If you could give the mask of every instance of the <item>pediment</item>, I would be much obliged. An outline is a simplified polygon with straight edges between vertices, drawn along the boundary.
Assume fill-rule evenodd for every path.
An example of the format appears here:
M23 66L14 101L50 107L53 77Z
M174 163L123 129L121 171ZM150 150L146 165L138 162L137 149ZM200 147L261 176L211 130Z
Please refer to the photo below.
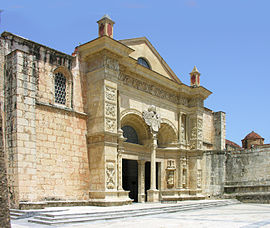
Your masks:
M152 70L179 83L182 83L179 79L167 64L165 61L159 54L153 46L146 37L142 37L140 38L128 39L118 41L131 48L134 50L129 56L137 60L139 58L144 58L149 64Z

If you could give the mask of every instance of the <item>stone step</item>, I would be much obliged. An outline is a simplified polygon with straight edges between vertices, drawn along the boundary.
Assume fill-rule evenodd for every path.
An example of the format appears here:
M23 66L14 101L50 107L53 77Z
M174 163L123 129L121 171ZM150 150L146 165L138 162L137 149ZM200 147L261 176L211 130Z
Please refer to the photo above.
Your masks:
M110 214L116 214L129 213L133 213L147 211L151 210L152 211L163 209L171 209L175 207L177 208L181 207L182 208L190 207L191 205L180 205L178 204L179 205L164 206L148 208L144 208L128 210L122 210L97 212L79 213L75 214L75 213L62 214L64 213L58 214L49 214L45 213L41 215L45 219L45 217L49 217L47 218L46 219L60 219L61 217L65 217L63 218L74 216L72 217L81 216L96 216ZM216 202L212 202L208 203L203 203L203 205L206 207L208 204L212 205L216 204ZM192 205L192 206L196 207L202 204L193 204ZM223 201L219 202L222 203L222 202Z
M96 221L105 220L120 219L124 218L133 217L162 214L163 213L172 213L189 210L201 209L211 207L223 206L235 204L240 202L233 200L222 200L224 201L219 201L200 203L196 203L184 205L178 205L157 207L136 209L130 210L113 211L99 212L85 213L55 214L57 215L49 214L44 214L41 216L37 216L32 219L27 220L33 224L34 223L50 225L55 225L75 223L93 222Z

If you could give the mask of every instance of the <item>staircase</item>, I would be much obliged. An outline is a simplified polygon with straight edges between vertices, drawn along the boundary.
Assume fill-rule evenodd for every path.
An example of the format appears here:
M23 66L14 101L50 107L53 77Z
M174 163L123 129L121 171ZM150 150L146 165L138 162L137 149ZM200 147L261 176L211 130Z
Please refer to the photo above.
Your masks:
M79 213L67 213L63 211L61 212L51 212L43 213L39 215L35 216L27 222L48 225L56 225L76 223L91 222L102 220L107 220L120 219L134 217L142 216L155 215L167 213L172 213L190 210L195 210L213 207L217 207L236 204L240 202L236 200L216 200L214 201L208 201L197 203L192 203L184 205L185 204L180 204L164 206L162 205L149 208L129 209L124 210L108 211L99 212Z

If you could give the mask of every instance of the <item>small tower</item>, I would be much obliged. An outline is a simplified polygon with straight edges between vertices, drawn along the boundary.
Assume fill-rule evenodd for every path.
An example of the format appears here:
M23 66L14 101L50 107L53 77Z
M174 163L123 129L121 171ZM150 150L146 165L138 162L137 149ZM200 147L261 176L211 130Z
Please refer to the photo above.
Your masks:
M199 87L200 85L200 73L199 73L197 68L195 65L191 73L190 74L190 82L191 82L190 86L193 87Z
M97 21L99 28L99 37L101 37L105 35L111 37L109 38L113 38L113 26L115 22L111 20L111 19L107 14L105 15L98 21Z

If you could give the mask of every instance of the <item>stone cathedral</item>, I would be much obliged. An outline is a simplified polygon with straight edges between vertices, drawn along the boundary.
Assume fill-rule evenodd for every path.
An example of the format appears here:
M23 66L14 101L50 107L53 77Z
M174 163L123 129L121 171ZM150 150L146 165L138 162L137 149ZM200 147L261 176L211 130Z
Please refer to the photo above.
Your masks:
M120 205L138 202L179 201L189 199L203 199L219 195L222 191L222 181L223 163L219 161L218 156L225 148L225 113L212 111L204 106L204 101L212 92L200 85L200 73L196 67L191 66L190 84L185 86L163 59L146 37L122 40L114 40L114 23L107 14L98 21L98 37L77 47L71 56L16 35L6 32L2 33L0 41L0 90L4 128L4 143L7 159L8 179L11 207L16 208L71 204L78 205Z

